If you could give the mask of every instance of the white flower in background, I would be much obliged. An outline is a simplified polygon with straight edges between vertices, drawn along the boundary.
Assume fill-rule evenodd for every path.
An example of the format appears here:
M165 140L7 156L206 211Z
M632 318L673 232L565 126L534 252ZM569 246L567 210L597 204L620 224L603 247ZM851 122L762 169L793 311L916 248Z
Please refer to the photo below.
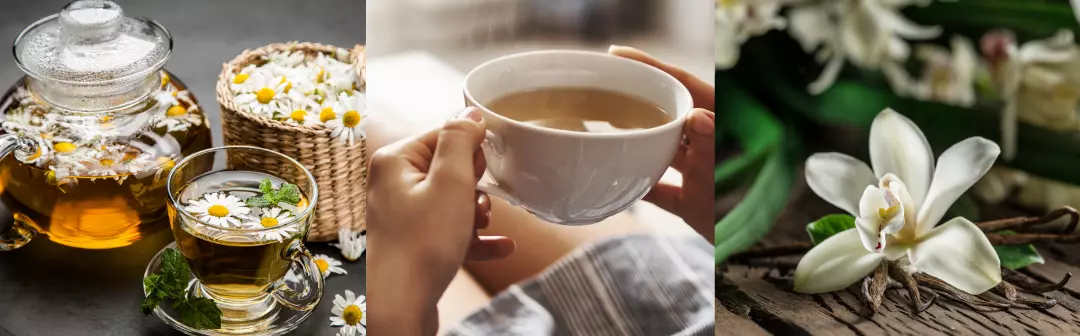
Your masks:
M366 128L367 119L363 112L365 109L365 96L361 93L355 93L351 96L341 92L337 105L337 111L343 111L340 118L326 122L326 126L333 129L331 136L338 139L342 143L347 143L350 147L354 146L355 138L365 136L364 126Z
M974 82L979 60L971 41L961 36L953 36L950 41L952 52L936 45L928 44L922 44L915 47L914 57L924 63L924 70L920 79L913 81L901 67L887 67L882 69L888 79L892 81L891 86L898 95L905 96L911 96L919 100L941 102L958 106L969 107L975 103Z
M718 68L726 69L735 65L738 61L740 48L749 38L763 34L773 29L784 29L785 21L777 15L781 7L780 0L716 0L715 51Z
M253 218L251 222L245 223L245 226L254 229L262 229L277 228L272 230L265 230L260 232L260 238L263 240L276 240L280 242L298 232L298 227L294 225L275 228L282 224L288 223L294 219L291 213L280 208L274 207L275 208L262 209L260 215L255 218Z
M1001 280L1000 262L995 251L982 231L967 219L958 217L938 225L948 208L990 168L1000 151L997 145L981 137L972 137L953 145L938 158L936 169L931 149L923 134L913 122L896 112L886 109L874 119L870 132L870 154L873 171L863 162L842 153L817 153L806 161L806 178L811 189L824 200L856 216L856 228L839 233L818 244L800 260L795 273L795 290L804 293L820 293L841 290L870 274L883 260L899 260L910 264L910 271L926 273L968 293L979 294L996 286Z
M317 266L322 274L324 278L332 274L347 274L347 271L340 267L343 264L338 260L337 260L325 255L319 254L314 256L315 262Z
M286 95L290 99L282 100L275 110L275 114L283 118L285 123L307 126L312 126L322 124L317 113L314 112L321 106L312 99L299 91L295 89Z
M260 71L256 71L244 82L245 86L242 93L236 97L235 102L243 108L256 115L271 117L275 106L278 101L286 97L285 90L289 84L284 77L273 77L268 72Z
M1043 127L1060 131L1080 131L1080 118L1077 114L1077 106L1080 101L1080 47L1075 45L1072 31L1061 30L1052 38L1030 41L1018 47L1011 33L1004 31L991 32L983 37L982 50L989 63L992 77L1005 104L1002 116L1002 137L1003 157L1006 161L1013 159L1016 153L1017 129L1017 119Z
M844 63L848 62L868 70L896 67L908 58L910 51L905 39L923 40L935 38L940 34L940 27L921 27L899 14L901 8L915 4L921 5L930 2L923 0L824 0L803 2L793 6L788 12L788 31L806 52L815 54L817 61L827 63L819 78L807 86L811 94L818 94L829 88L835 81Z
M294 68L302 64L305 59L305 53L301 51L295 51L291 52L287 51L275 51L269 53L265 58L270 62L278 64L284 67Z
M207 193L198 199L191 201L184 209L198 218L199 220L211 225L225 228L232 227L241 227L241 220L249 213L250 209L246 207L239 197L222 193Z
M364 252L366 247L366 236L361 232L354 232L348 228L343 227L338 230L338 236L339 244L330 244L331 246L339 248L344 258L351 262L358 260Z
M331 313L335 315L330 317L331 327L342 327L338 334L347 336L364 335L366 332L367 313L366 300L364 295L356 296L351 290L345 290L345 297L335 293L334 306Z

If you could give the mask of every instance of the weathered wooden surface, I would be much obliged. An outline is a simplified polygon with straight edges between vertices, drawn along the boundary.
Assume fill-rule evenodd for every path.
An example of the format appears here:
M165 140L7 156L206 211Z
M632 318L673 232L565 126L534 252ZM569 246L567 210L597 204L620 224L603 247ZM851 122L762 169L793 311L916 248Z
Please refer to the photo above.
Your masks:
M1000 312L977 312L965 306L944 300L921 314L913 315L906 291L890 289L877 315L866 319L866 310L858 285L841 292L816 295L808 295L791 292L791 271L736 265L729 265L718 270L717 293L717 335L759 335L763 333L778 335L1074 335L1080 335L1080 281L1075 279L1062 291L1043 294L1058 301L1058 305L1046 310L1016 309ZM776 226L760 245L771 246L806 240L805 224L826 214L843 212L818 198L803 184L796 186L786 212L779 217ZM1043 281L1057 281L1068 271L1080 277L1080 246L1039 246L1048 263L1025 268L1022 273Z

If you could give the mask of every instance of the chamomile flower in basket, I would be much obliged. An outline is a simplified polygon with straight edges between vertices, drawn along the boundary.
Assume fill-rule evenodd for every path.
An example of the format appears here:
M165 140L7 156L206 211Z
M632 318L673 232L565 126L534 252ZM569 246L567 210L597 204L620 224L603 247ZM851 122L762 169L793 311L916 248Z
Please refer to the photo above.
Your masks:
M308 234L308 241L328 241L336 239L338 230L344 227L360 233L365 228L366 153L365 128L366 123L363 48L358 45L351 50L322 44L293 42L267 45L253 50L246 50L225 65L218 79L217 98L222 108L225 144L254 146L273 150L294 158L311 171L325 196L316 205L319 210Z

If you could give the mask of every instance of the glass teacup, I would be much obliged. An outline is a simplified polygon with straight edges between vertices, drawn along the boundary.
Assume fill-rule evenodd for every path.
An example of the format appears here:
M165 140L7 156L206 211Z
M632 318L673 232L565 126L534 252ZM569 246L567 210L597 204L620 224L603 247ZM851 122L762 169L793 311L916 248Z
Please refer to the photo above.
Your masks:
M194 276L191 293L214 300L223 313L221 333L247 333L295 328L274 324L283 307L295 311L308 311L319 302L323 289L322 275L313 257L303 245L314 213L318 195L317 185L309 171L296 161L282 154L261 148L242 146L226 146L197 152L180 161L168 177L167 190L169 194L168 211L172 230L179 250L183 255ZM264 195L284 195L287 184L296 185L293 200L270 203ZM286 284L287 275L297 285L292 288ZM264 199L257 202L247 201L251 197ZM209 171L194 168L213 166ZM266 188L276 189L267 194Z

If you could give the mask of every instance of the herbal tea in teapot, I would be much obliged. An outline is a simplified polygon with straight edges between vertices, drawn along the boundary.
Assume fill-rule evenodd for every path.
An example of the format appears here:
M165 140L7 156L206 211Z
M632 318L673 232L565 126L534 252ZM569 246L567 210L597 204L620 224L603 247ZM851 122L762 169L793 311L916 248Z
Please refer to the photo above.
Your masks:
M73 247L99 249L127 246L147 233L149 223L164 229L166 191L165 177L182 155L210 147L209 131L200 107L185 86L161 69L171 50L172 41L166 30L155 22L139 18L126 17L118 6L108 1L84 0L71 3L59 14L48 17L27 28L15 42L16 63L27 75L0 98L0 110L4 135L0 136L0 153L7 154L0 161L0 198L15 217L16 231L0 238L0 250L17 248L27 241L26 230L45 234L52 241Z

